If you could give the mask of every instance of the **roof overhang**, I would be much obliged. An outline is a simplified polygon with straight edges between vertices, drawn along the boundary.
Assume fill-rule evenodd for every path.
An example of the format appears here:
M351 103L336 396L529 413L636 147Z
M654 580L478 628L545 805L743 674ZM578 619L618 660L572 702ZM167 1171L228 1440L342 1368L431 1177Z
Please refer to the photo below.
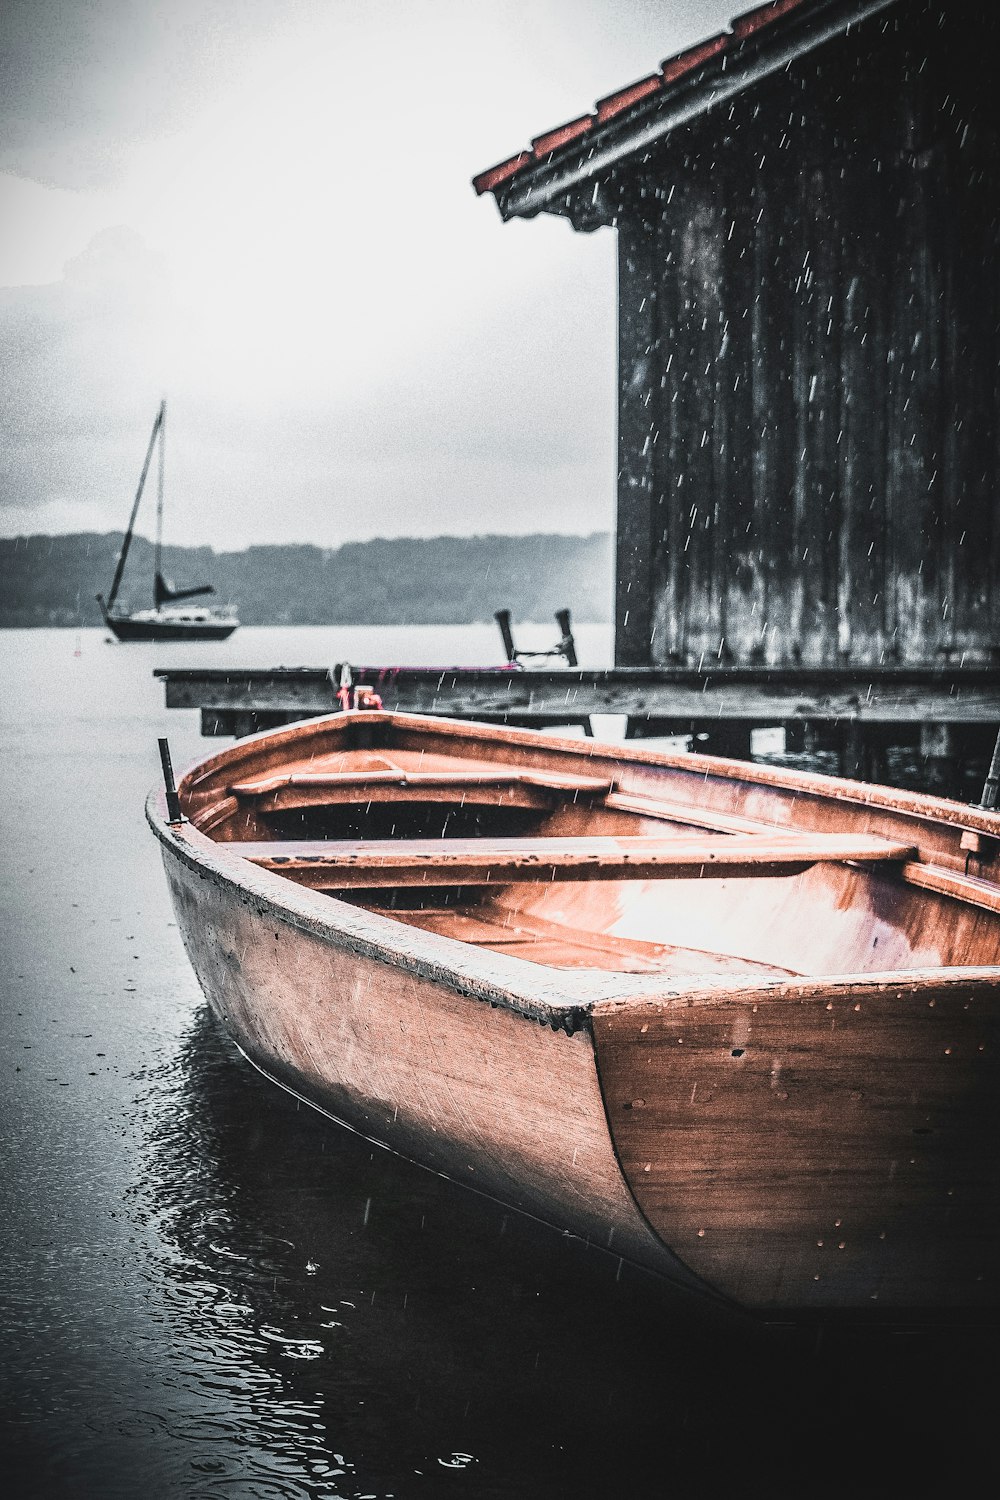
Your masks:
M814 0L813 4L798 4L767 25L741 32L738 20L722 45L705 44L706 59L678 78L671 78L664 63L661 83L654 88L651 77L633 86L635 101L628 100L629 88L617 95L626 101L625 112L602 118L602 109L534 140L532 151L524 151L474 180L478 191L492 191L503 219L530 218L542 212L568 215L578 227L589 228L606 219L599 209L590 222L573 209L584 189L593 188L623 163L665 141L672 132L694 121L873 18L898 6L902 0Z

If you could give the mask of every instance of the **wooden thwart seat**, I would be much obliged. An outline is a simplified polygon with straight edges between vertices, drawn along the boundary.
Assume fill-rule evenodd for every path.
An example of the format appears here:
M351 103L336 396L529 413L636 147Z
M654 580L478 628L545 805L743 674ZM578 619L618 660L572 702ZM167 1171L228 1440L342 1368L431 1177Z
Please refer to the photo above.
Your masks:
M249 861L319 889L339 889L387 886L466 886L534 882L626 879L723 878L793 874L819 862L900 863L916 859L915 847L867 836L806 835L795 838L743 834L711 838L601 837L513 839L472 839L245 842L227 846Z
M562 798L605 798L615 788L613 779L538 770L530 767L415 770L389 767L341 771L317 770L287 771L234 783L227 790L238 799L251 800L262 812L300 805L351 802L442 800L476 800L483 796L536 805L555 795Z

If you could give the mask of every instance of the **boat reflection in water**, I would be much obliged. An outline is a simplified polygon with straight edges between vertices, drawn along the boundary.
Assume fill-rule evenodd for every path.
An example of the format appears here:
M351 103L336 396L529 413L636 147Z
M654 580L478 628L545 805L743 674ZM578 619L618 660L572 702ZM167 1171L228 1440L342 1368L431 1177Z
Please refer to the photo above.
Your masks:
M473 1467L489 1493L533 1496L609 1494L660 1469L667 1439L676 1471L692 1456L691 1378L707 1381L714 1366L713 1401L744 1408L746 1395L732 1365L761 1352L761 1330L697 1317L652 1277L400 1161L275 1090L247 1065L206 1008L199 1012L175 1059L149 1079L150 1132L133 1194L133 1216L154 1219L161 1258L148 1271L169 1309L169 1326L186 1387L200 1393L171 1431L220 1476L252 1484L284 1482L275 1494L407 1493L417 1474L439 1483L445 1467Z
M170 1434L189 1449L197 1480L186 1493L200 1500L222 1500L235 1484L264 1497L443 1494L452 1469L468 1468L466 1492L536 1500L650 1493L728 1493L744 1431L780 1457L775 1494L833 1493L817 1484L817 1454L832 1488L860 1472L890 1493L952 1451L955 1433L975 1431L993 1397L975 1374L996 1339L984 1324L891 1328L827 1324L821 1333L711 1313L703 1302L672 1292L665 1282L380 1151L273 1088L245 1063L206 1008L199 1011L175 1059L149 1078L150 1131L132 1195L135 1217L155 1219L150 1285L167 1306L177 1388Z

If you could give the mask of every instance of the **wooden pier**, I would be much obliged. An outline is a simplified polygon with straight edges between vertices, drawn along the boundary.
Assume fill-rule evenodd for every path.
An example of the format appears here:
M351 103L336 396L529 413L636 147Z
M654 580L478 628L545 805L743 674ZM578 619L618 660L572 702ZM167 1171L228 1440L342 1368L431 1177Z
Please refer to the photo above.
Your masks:
M789 749L834 749L843 774L883 780L888 747L911 745L924 757L945 764L971 757L988 759L1000 717L1000 666L862 670L811 668L781 671L717 665L700 669L613 668L604 670L378 666L350 664L354 684L371 686L386 709L529 727L580 726L589 734L591 715L619 714L627 717L626 738L678 735L695 736L699 750L748 758L751 730L760 727L784 727ZM338 710L343 663L328 668L216 669L158 669L169 708L200 710L203 735L241 735Z

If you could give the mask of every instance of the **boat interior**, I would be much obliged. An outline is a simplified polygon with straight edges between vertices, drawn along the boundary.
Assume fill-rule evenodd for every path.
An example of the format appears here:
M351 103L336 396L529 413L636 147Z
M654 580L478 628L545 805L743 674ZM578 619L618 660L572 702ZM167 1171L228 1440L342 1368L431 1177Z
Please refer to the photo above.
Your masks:
M916 798L874 808L823 792L821 776L768 784L751 765L714 775L690 757L655 764L544 741L526 750L524 736L458 726L421 731L381 714L362 728L333 720L237 745L190 772L179 787L182 809L197 830L250 862L306 887L458 941L556 969L592 969L634 974L767 977L895 971L1000 962L998 837L918 809Z

